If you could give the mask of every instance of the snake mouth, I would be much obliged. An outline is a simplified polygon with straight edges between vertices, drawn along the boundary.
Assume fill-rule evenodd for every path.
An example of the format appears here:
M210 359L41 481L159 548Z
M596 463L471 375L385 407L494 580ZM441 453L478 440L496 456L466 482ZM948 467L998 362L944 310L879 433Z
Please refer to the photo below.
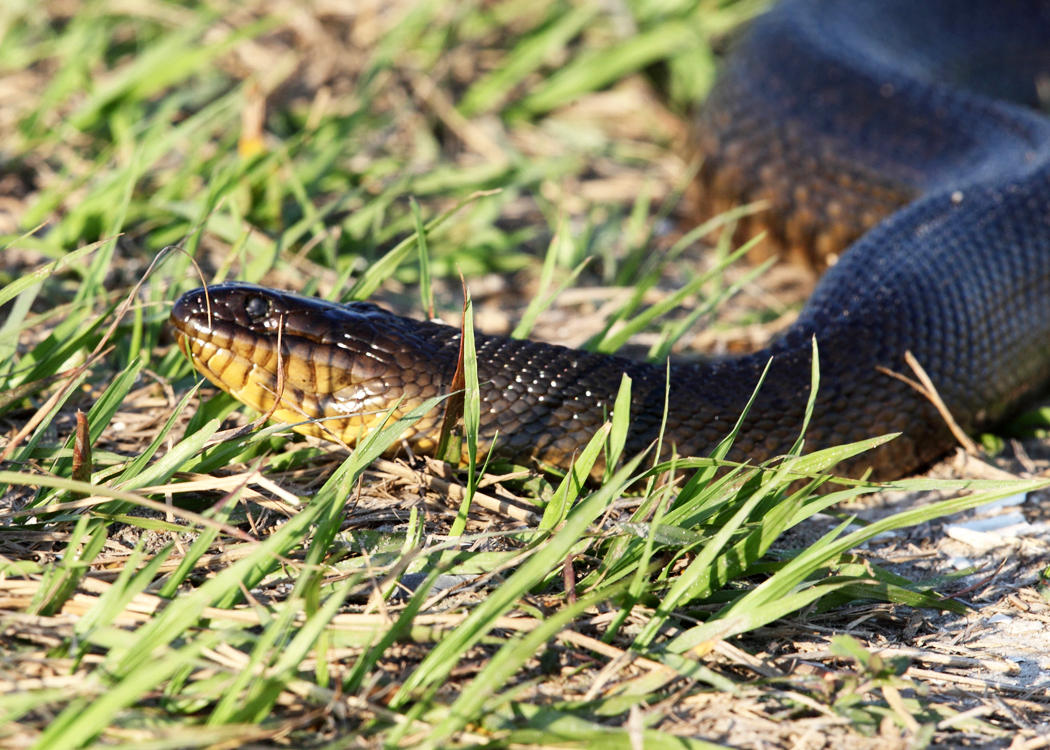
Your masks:
M185 293L176 301L169 319L180 348L200 374L235 398L281 422L296 424L296 431L353 444L363 432L381 422L392 407L399 404L397 413L406 412L443 388L444 375L420 367L419 342L398 323L403 320L369 303L339 304L241 283L227 283ZM319 420L303 426L304 420Z

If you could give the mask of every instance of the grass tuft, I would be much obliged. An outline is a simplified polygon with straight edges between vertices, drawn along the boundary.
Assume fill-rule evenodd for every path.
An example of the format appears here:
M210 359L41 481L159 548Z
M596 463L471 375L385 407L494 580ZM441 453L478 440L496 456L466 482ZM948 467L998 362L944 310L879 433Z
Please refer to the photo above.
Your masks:
M714 747L717 742L788 746L816 726L845 747L871 734L919 742L1023 733L1046 718L1046 704L1027 694L987 721L947 688L933 695L902 658L878 655L851 623L903 606L965 614L967 589L945 576L920 584L854 550L888 532L915 526L1050 482L910 480L894 489L949 493L941 500L865 522L836 508L886 490L867 482L833 480L834 465L888 438L807 454L801 449L765 465L733 465L724 460L740 424L709 457L625 456L630 382L625 379L610 418L561 476L483 462L476 448L480 405L473 325L611 351L633 346L658 361L689 344L697 321L724 310L729 321L708 326L709 349L734 348L742 332L779 326L778 310L739 301L766 294L766 269L741 269L728 238L747 206L688 232L683 193L692 176L680 117L710 86L722 37L759 10L761 2L632 1L627 3L399 0L301 6L276 0L86 1L61 3L12 2L0 9L0 253L0 452L0 640L0 745L13 747L458 746ZM386 460L402 430L440 400L389 421L349 453L304 441L277 425L242 434L243 410L197 378L165 328L171 302L184 290L229 277L341 299L371 299L409 314L443 317L463 328L463 466ZM855 634L827 646L834 670L818 678L764 650L785 619L809 633L833 621Z

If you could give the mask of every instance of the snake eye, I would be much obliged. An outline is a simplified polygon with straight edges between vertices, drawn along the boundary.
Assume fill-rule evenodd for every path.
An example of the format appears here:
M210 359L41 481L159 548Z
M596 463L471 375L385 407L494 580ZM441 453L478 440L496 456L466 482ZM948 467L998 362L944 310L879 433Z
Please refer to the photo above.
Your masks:
M258 322L268 316L270 311L270 305L268 300L261 296L252 295L248 297L244 304L245 311L249 317L253 322Z

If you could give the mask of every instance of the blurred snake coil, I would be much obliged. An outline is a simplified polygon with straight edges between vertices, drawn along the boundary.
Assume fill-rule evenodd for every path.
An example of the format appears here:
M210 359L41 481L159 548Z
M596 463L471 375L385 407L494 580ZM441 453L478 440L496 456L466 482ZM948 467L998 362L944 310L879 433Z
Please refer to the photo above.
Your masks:
M671 364L665 446L680 455L707 455L733 427L769 360L772 364L729 457L762 461L787 452L798 437L810 388L812 337L819 342L820 385L805 445L810 450L895 432L901 435L839 468L888 480L911 473L947 452L955 443L944 421L926 397L885 371L909 373L904 357L909 350L925 369L957 424L970 433L1005 417L1050 381L1050 118L1037 110L1050 93L1050 1L866 0L802 0L782 3L753 22L737 40L697 121L696 142L704 160L698 181L706 213L762 198L771 205L747 229L765 228L774 244L817 265L837 256L793 326L765 350L733 359ZM296 430L352 444L399 400L401 413L450 389L461 335L454 327L399 317L368 303L337 304L239 283L210 287L210 311L202 289L180 297L170 317L180 346L203 375L242 402L266 413L277 391L278 327L285 382L273 419L290 424L323 417ZM659 433L665 403L666 367L540 343L478 334L476 343L481 391L481 450L506 459L565 467L607 418L624 372L633 380L628 454L647 449ZM402 436L417 452L434 450L443 415L439 406Z

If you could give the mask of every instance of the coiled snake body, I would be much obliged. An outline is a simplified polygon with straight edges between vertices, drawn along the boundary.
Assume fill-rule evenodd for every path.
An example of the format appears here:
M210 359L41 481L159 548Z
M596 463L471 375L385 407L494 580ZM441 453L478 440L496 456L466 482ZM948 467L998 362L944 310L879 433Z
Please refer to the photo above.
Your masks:
M1050 120L1024 105L1037 104L1039 85L1050 86L1050 1L1005 2L803 0L783 4L754 22L736 47L699 121L698 143L705 159L699 182L708 210L762 197L773 208L757 220L777 243L818 263L852 243L825 275L795 324L768 349L739 359L672 365L665 443L682 455L705 455L729 432L771 357L771 369L734 446L735 457L762 460L787 451L797 437L809 393L812 337L819 341L821 382L805 445L812 449L899 431L902 436L854 460L845 470L890 478L911 472L949 450L953 438L927 398L885 371L905 371L904 354L910 351L929 374L942 400L961 427L971 432L1004 416L1050 381ZM212 286L210 316L201 289L179 298L170 319L198 371L248 405L266 412L277 390L277 328L282 327L283 399L273 417L286 423L327 416L324 430L350 443L400 397L403 411L449 388L459 347L458 329L395 316L367 303L339 305L246 285ZM480 335L477 340L484 448L510 458L564 466L608 416L623 372L633 378L629 452L645 449L658 434L665 403L665 367L544 344ZM433 448L442 414L435 410L404 436L421 451ZM300 430L325 435L316 424Z

